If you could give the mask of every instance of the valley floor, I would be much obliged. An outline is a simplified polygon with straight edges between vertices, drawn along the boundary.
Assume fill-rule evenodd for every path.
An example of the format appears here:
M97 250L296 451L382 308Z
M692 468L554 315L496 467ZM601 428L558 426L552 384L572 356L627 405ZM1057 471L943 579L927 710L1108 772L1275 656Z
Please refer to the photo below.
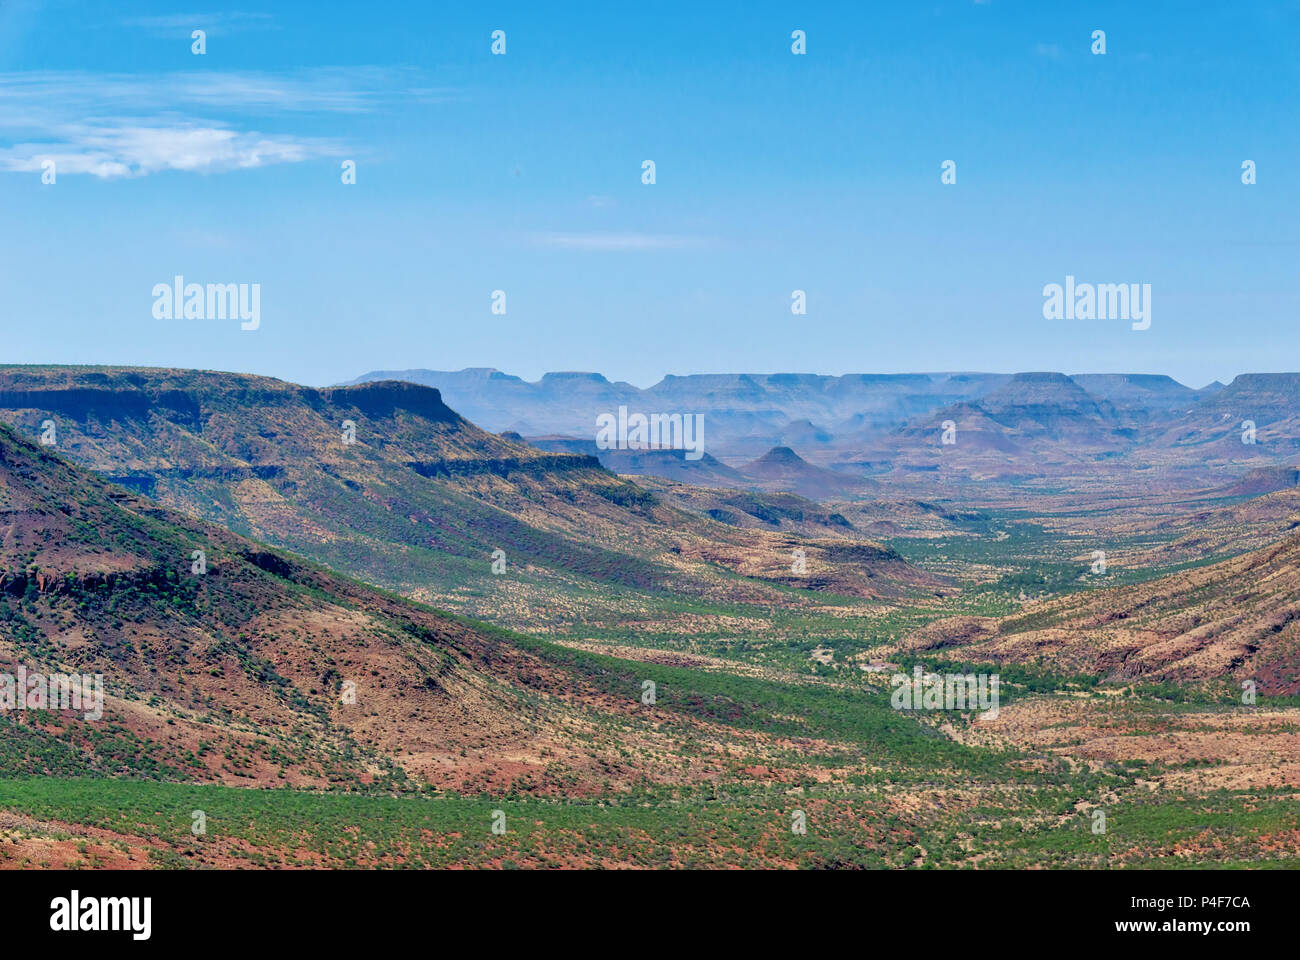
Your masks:
M940 530L891 540L899 555L959 589L918 589L904 598L869 600L783 586L784 603L743 604L582 585L562 596L534 592L521 575L510 603L466 587L449 606L522 633L453 626L399 636L420 656L443 650L423 678L428 691L441 691L469 667L513 667L474 688L484 704L508 703L519 725L484 746L450 699L434 725L465 723L459 756L429 756L429 764L456 767L458 788L406 776L412 750L401 722L424 723L418 711L390 728L328 726L341 738L329 761L278 756L280 771L335 784L335 790L295 789L249 773L254 755L225 744L224 761L203 751L153 746L112 725L70 744L38 710L0 722L0 867L137 868L518 867L1003 868L1300 867L1300 700L1265 693L1244 704L1235 683L1123 682L1068 670L1046 657L982 663L957 644L916 645L918 634L958 617L1032 619L1055 600L1147 583L1222 558L1277 519L1272 512L1234 541L1237 503L1209 504L1191 548L1176 504L1143 517L1065 507L1051 515L985 511ZM901 711L891 707L891 675L926 670L1001 675L999 711ZM345 594L325 573L284 571L266 560L245 572L256 584ZM49 593L23 606L32 625L69 615L69 602ZM346 764L362 765L381 741L395 763L383 777L347 775ZM364 650L396 648L399 629L387 620L384 630L347 641ZM395 598L373 599L354 600L396 618L403 609ZM166 705L146 704L159 730L173 729ZM177 782L177 763L188 763L210 782ZM99 777L67 776L88 756ZM515 733L531 736L529 754L512 754ZM263 677L266 666L250 659L242 669ZM226 681L189 672L190 684ZM338 720L322 705L322 724Z

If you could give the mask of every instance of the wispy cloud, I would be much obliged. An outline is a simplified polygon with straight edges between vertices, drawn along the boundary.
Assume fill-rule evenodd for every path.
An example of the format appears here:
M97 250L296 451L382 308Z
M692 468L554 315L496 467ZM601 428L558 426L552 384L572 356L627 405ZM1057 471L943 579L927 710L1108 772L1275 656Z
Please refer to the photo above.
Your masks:
M438 102L457 98L458 90L430 88L419 72L401 68L361 67L357 68L321 68L289 74L273 74L251 71L180 72L159 74L98 74L79 71L40 71L0 74L0 106L38 108L44 112L85 117L87 112L129 112L174 109L197 106L234 112L262 111L365 112L396 101Z
M710 242L706 238L691 236L637 233L574 233L550 232L534 235L533 241L543 246L573 250L600 251L646 251L700 249L708 246Z
M455 91L430 88L417 71L385 68L317 69L284 76L254 72L189 72L153 75L93 74L77 71L46 71L0 74L0 171L33 172L52 159L58 174L86 174L102 178L142 176L167 170L212 173L297 162L346 152L341 142L285 132L263 133L256 118L278 117L280 125L297 113L363 113L400 100L428 102L455 97Z
M278 136L184 123L171 126L147 126L109 122L66 127L63 138L49 142L17 144L0 150L0 170L15 172L37 172L46 161L54 161L56 174L87 174L101 178L136 177L169 170L203 173L216 173L303 161L313 157L339 155L342 147L329 141Z
M209 36L223 36L242 31L275 29L274 17L267 13L226 12L219 13L170 14L166 15L129 17L120 21L123 25L142 28L161 35L171 35L182 31L187 37L193 29L204 29Z

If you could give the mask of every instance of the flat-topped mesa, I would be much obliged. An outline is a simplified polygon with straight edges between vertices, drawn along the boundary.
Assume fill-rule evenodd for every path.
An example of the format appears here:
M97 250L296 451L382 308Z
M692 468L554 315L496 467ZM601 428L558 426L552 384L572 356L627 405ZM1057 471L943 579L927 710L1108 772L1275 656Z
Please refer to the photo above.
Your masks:
M1206 429L1221 427L1228 422L1241 423L1245 418L1261 425L1294 418L1300 415L1300 373L1252 373L1238 375L1229 385L1213 392L1204 390L1204 399L1196 407L1203 415L1198 422ZM1294 437L1294 432L1288 427L1283 433L1289 438Z
M384 380L343 387L329 388L321 392L335 407L352 407L375 419L391 418L398 410L404 410L435 422L456 423L462 419L443 402L440 391L436 388L402 381Z
M1077 374L1071 378L1080 386L1089 392L1123 407L1164 411L1189 407L1199 401L1200 393L1166 375L1150 374Z
M1258 395L1272 399L1300 401L1300 373L1254 373L1240 374L1225 388L1219 393L1220 397L1247 395Z
M1113 418L1114 412L1109 402L1094 396L1065 374L1051 372L1030 372L1016 374L1006 383L976 401L979 407L994 417L1038 415L1055 419L1064 416L1083 416L1101 418Z
M595 372L575 371L546 372L539 382L545 384L579 381L587 381L600 384L607 384L611 382L603 375Z

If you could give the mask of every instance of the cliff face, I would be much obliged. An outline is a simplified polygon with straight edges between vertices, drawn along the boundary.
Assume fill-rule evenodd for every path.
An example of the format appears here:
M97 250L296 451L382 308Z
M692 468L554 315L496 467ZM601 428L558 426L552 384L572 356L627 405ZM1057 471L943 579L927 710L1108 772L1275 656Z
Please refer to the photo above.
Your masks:
M360 385L330 389L322 392L338 410L355 409L372 418L388 418L403 410L430 421L450 424L461 423L461 417L443 403L439 389L397 381L376 381Z
M47 418L56 421L59 448L96 469L122 476L142 473L141 466L155 471L263 467L302 458L331 459L339 453L343 420L358 424L357 443L405 447L410 460L430 461L465 457L546 461L547 455L522 443L513 443L478 429L445 404L438 389L390 380L321 390L258 376L185 370L114 368L10 368L0 368L0 418L33 431ZM112 469L114 462L129 459L132 469ZM120 424L118 431L100 431L93 425Z
M54 387L49 389L31 390L0 389L0 408L40 410L82 422L94 417L102 422L143 419L155 412L195 425L199 423L200 407L197 398L185 391L100 388L90 387Z

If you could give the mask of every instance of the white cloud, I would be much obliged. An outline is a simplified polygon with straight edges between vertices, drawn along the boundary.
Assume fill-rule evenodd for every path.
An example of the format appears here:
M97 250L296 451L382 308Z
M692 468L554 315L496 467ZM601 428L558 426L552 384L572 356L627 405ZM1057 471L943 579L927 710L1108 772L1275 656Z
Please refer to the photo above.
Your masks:
M209 173L255 168L273 164L299 162L318 156L339 155L341 148L327 141L268 136L253 132L241 132L219 127L182 124L167 126L140 126L128 122L117 125L111 123L91 124L65 128L64 137L53 142L17 144L0 150L0 171L39 172L46 160L54 160L56 174L87 174L102 178L142 176L168 170Z
M253 72L216 72L139 75L52 71L0 74L0 171L38 172L44 160L54 160L57 174L86 174L102 178L141 176L168 170L213 173L301 161L348 152L340 142L291 133L259 133L249 117L277 116L281 123L294 114L365 112L395 100L428 102L449 99L455 92L427 88L416 71L381 68L318 69L285 76ZM221 120L195 115L216 114Z

